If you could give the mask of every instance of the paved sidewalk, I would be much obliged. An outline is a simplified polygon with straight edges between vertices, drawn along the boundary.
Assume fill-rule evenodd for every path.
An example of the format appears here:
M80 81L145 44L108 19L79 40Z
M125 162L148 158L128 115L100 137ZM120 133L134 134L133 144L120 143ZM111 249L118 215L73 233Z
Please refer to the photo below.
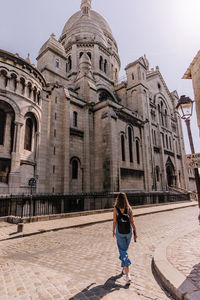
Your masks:
M83 226L87 226L92 224L101 223L112 221L113 213L109 211L104 213L96 214L92 214L83 216L79 216L70 218L57 219L45 221L36 222L28 223L24 224L23 233L17 233L17 224L9 224L4 222L0 223L0 241L8 239L18 238L41 233L71 228ZM136 217L166 211L170 211L175 209L179 209L197 205L197 201L186 201L181 203L175 202L177 203L167 203L159 205L143 206L133 207L133 213L134 217Z
M112 212L105 212L105 213L83 216L30 223L24 224L24 229L23 233L16 233L17 225L3 222L0 223L0 242L2 242L1 252L2 252L0 264L6 276L10 276L8 272L9 268L15 270L13 274L15 280L11 278L5 279L11 282L16 280L17 271L24 276L28 272L32 278L36 281L40 279L48 281L51 280L53 284L56 279L60 285L60 289L66 286L66 279L70 283L66 276L60 279L57 273L48 273L50 269L40 268L40 260L36 266L35 263L34 258L38 260L40 256L36 255L30 256L26 259L33 259L32 265L26 263L22 266L19 260L21 252L23 248L24 253L22 257L28 253L32 253L32 246L48 248L51 254L50 248L53 242L46 240L48 236L43 240L41 233L55 231L63 229L88 226L88 225L93 224L111 221L112 219ZM182 299L182 294L188 291L196 291L191 296L188 292L184 300L200 300L200 296L196 292L200 290L200 279L199 250L199 244L200 240L198 226L198 222L197 225L194 229L195 231L191 234L183 229L178 233L185 233L184 237L167 235L164 239L165 243L163 246L162 239L160 245L156 250L154 257L154 264L158 274L159 278L165 285L178 299ZM138 265L135 270L135 282L134 286L139 289L140 293L138 296L133 290L122 289L120 279L113 286L113 278L109 278L107 285L116 288L108 294L103 296L102 300L125 299L130 299L135 300L144 299L144 296L139 295L143 289L144 279L141 275L141 271L137 272L137 268L143 268L144 256L141 256L140 247L147 247L140 242L135 245L138 257ZM148 206L138 207L133 210L135 217L149 215L149 219L153 222L154 218L151 214L170 211L193 206L197 206L197 202L193 202L187 201L187 202ZM149 298L145 289L144 291L145 299L166 299L167 298L157 297L153 298L153 289L151 292L149 286ZM47 263L50 258L42 257L47 254L42 248L36 253L41 253L41 263ZM47 296L43 295L44 291L41 289L36 292L41 294L38 299L55 299ZM102 290L100 285L97 287L92 287L84 293L89 293ZM1 285L0 287L0 299L4 300L7 299L11 300L16 298L6 298L2 289L2 299L1 296ZM28 239L20 239L23 237L32 235L34 239L34 243ZM69 258L73 259L73 250L68 249ZM57 266L59 264L59 257L62 252L58 252L54 258L58 260ZM79 292L74 299L82 299L82 292ZM8 293L12 294L15 291L10 287ZM107 287L105 283L102 283L102 287L103 291ZM139 225L140 230L148 231L145 226L143 230ZM144 224L144 219L137 218ZM76 229L78 234L81 234L80 230ZM21 240L24 246L20 248ZM80 258L83 250L81 246ZM114 270L110 270L109 274L112 274ZM73 299L66 295L66 299ZM154 248L150 245L153 254ZM154 238L152 245L156 244ZM63 262L62 262L59 267L62 268ZM86 285L86 282L82 281L83 285ZM90 230L87 227L83 230ZM97 236L101 241L101 236ZM62 279L64 283L61 287ZM158 214L159 218L163 215ZM152 223L148 222L150 228L151 224ZM70 236L70 230L67 230ZM50 261L50 267L53 262ZM80 273L80 276L86 276ZM177 277L177 271L180 276ZM182 211L180 210L181 214L184 215ZM148 259L149 254L145 257ZM114 261L114 257L110 260ZM198 214L198 207L197 209L197 216ZM149 258L151 260L152 254ZM84 239L80 242L83 243ZM39 236L33 236L39 234ZM34 271L34 274L30 273ZM61 272L61 278L63 275ZM39 284L37 281L35 284ZM13 240L13 238L18 240Z
M200 300L200 228L198 220L198 209L197 207L196 224L192 232L186 228L184 234L181 236L174 236L167 239L156 249L153 260L154 267L159 278L162 283L165 287L175 299L182 300Z

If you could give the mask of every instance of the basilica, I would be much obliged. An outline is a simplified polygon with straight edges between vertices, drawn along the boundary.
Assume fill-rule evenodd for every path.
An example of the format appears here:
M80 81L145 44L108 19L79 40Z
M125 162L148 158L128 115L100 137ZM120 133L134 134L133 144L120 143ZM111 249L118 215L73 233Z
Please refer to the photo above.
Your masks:
M102 16L92 9L92 0L82 0L80 8L66 23L58 40L53 33L39 51L37 59L37 67L32 64L29 57L25 59L4 50L0 50L0 194L25 194L30 192L30 179L35 179L36 184L34 188L35 193L67 194L84 193L96 193L126 191L165 191L173 188L185 190L189 190L189 177L184 165L184 157L185 153L181 121L176 108L179 97L176 91L170 92L159 70L159 66L150 69L148 60L145 55L138 58L125 67L126 77L121 81L119 80L120 62L117 43L107 22ZM127 36L127 46L129 41Z

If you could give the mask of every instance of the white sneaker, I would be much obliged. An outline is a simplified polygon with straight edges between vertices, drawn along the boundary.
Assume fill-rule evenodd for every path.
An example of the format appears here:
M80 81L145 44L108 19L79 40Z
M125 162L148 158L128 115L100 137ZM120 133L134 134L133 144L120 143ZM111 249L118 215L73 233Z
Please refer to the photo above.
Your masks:
M131 283L131 276L129 275L127 276L126 277L126 283L129 284Z

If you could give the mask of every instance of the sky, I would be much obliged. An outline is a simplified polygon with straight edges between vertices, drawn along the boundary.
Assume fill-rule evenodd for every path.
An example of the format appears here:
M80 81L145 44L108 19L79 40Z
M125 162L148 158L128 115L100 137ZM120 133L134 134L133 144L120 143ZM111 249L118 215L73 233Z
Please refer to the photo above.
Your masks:
M160 66L160 71L170 91L177 90L179 96L186 95L193 99L194 98L191 80L182 79L182 77L200 48L200 0L92 0L92 8L102 15L107 21L110 26L118 45L121 62L121 68L120 77L125 74L124 69L127 64L132 62L145 54L150 62L150 68ZM41 47L51 34L55 33L57 40L60 36L63 28L66 22L80 7L81 0L13 0L8 1L0 0L1 7L0 30L0 48L13 53L17 53L25 59L30 52L31 61L37 65L36 58ZM192 132L194 140L196 152L200 153L200 139L194 109L194 113L191 120L192 126ZM190 153L187 135L184 123L183 128L185 138L186 152Z

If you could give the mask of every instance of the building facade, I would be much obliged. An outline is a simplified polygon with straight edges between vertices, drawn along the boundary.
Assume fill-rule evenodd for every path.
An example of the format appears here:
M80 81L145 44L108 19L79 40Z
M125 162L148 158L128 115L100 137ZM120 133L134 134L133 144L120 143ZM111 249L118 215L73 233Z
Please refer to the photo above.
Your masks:
M82 0L80 10L71 17L65 25L58 41L53 34L41 48L37 58L37 67L31 64L29 57L25 59L2 50L0 52L0 194L18 194L27 193L31 190L28 184L30 178L35 178L37 183L35 193L76 193L130 191L165 191L172 187L188 190L189 181L183 158L185 153L181 121L176 108L178 96L176 91L170 93L158 67L150 69L146 56L139 58L125 67L126 77L123 81L119 82L120 61L117 44L106 20L91 8L91 0Z
M194 93L195 99L196 108L197 122L199 128L200 130L200 49L185 73L183 77L183 79L192 79Z

